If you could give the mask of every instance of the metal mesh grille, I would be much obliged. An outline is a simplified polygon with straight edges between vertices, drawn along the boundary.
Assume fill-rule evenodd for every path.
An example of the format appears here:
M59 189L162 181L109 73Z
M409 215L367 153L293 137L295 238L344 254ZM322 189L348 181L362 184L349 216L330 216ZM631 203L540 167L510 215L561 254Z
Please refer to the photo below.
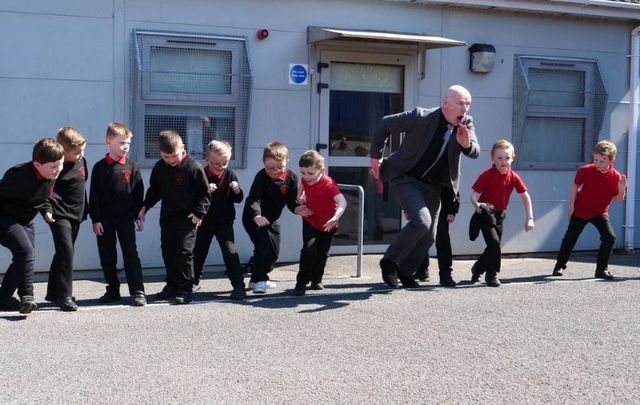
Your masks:
M208 142L214 139L228 141L231 145L233 154L230 162L232 167L241 168L245 166L251 84L251 76L244 38L214 35L161 32L134 31L135 78L134 111L136 141L135 156L141 164L150 166L159 158L158 137L160 131L170 129L177 131L181 135L189 153L196 158L202 158Z
M520 167L548 169L562 169L574 167L584 163L589 158L591 149L597 140L602 124L607 95L596 62L592 60L557 59L549 58L516 56L514 74L514 89L513 112L514 141L519 157L516 164Z

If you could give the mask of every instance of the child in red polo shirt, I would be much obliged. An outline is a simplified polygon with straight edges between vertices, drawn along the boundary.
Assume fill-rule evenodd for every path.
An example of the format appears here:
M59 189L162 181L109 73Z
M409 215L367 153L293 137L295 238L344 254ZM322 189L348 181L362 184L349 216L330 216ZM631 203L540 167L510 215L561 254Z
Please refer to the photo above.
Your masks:
M528 232L533 229L534 225L531 200L525 185L519 176L510 168L515 156L514 146L506 140L500 140L492 146L491 155L493 163L491 168L483 172L472 186L473 192L471 196L471 201L476 211L473 215L471 221L479 223L480 229L487 245L484 251L472 268L472 283L477 282L481 274L485 272L485 281L488 286L497 287L501 284L497 276L501 266L501 249L500 245L503 228L503 222L505 218L510 196L514 187L522 199L526 214L524 229Z
M323 290L322 279L330 247L334 236L338 228L338 221L345 211L347 203L334 180L325 174L326 169L322 155L314 150L309 150L302 155L299 162L301 173L301 184L299 191L298 201L300 205L295 212L303 217L303 246L300 257L300 265L294 295L304 295L307 289L306 285L311 282L309 289L316 290Z
M621 202L624 198L628 179L613 168L617 151L616 147L612 142L604 140L597 143L593 152L593 163L585 165L579 168L576 174L569 202L569 211L570 221L557 256L557 260L552 275L561 277L577 240L587 223L592 223L600 233L601 241L597 257L595 277L610 280L614 278L608 270L608 262L616 237L609 220L608 209L611 201Z

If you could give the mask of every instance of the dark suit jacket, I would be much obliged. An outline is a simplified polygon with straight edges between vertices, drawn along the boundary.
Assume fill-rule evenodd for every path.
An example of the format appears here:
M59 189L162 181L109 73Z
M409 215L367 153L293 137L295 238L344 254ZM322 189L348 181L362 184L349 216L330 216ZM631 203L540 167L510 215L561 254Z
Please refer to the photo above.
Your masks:
M370 157L376 159L381 158L388 138L390 134L399 135L402 131L405 134L400 147L385 159L380 169L380 175L383 181L389 181L404 174L413 168L425 152L437 129L441 113L441 108L426 109L417 107L412 110L386 116L381 120L372 137L370 148ZM456 193L459 187L460 157L461 152L472 159L479 156L480 149L474 129L473 121L470 116L466 125L469 130L471 143L469 149L462 149L453 135L449 140L447 148L451 187Z

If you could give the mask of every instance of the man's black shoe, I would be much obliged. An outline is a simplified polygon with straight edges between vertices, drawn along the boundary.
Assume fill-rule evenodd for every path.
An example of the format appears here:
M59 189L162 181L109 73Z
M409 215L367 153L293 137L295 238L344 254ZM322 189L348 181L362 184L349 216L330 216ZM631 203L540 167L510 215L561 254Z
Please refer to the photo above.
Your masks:
M414 276L415 279L422 282L426 282L430 280L429 271L428 267L427 269L421 269L417 270Z
M16 298L14 296L11 296L0 299L0 309L11 310L18 310L20 307L21 302Z
M441 276L439 282L440 286L452 288L457 286L457 282L450 276L452 275L447 275L449 276Z
M614 277L608 270L605 270L601 271L596 271L595 276L595 278L610 280L614 279Z
M395 288L399 288L398 269L397 265L389 260L383 258L380 260L379 265L381 269L382 277L383 281L390 287Z
M565 270L561 267L555 267L552 273L552 276L563 276L563 270Z
M471 279L471 283L475 283L478 282L482 273L482 272L478 267L478 262L475 262L471 269L472 275Z
M69 312L77 311L78 307L74 300L70 297L66 297L60 301L59 300L58 305L62 311Z

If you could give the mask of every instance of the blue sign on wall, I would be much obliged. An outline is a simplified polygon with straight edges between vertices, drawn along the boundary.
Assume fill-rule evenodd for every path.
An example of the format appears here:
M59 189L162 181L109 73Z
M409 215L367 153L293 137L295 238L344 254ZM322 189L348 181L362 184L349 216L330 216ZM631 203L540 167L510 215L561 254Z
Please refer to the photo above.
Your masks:
M289 64L289 84L298 85L306 85L308 81L308 68L306 64Z

